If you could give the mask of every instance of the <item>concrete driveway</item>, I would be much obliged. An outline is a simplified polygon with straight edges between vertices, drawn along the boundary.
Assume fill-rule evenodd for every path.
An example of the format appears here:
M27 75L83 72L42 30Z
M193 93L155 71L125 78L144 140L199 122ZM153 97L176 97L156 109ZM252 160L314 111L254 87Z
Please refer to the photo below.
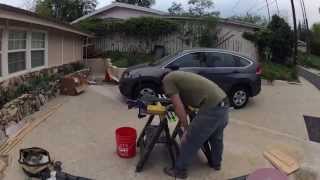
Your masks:
M319 109L320 105L320 91L314 87L311 83L300 77L301 85L293 84L289 84L284 81L275 81L273 85L267 84L265 81L263 87L261 94L249 101L248 106L243 109L232 111L231 117L242 122L248 123L253 126L256 126L297 138L302 139L308 139L307 133L303 117L305 115L320 117L320 113Z
M16 180L25 178L17 162L18 149L35 146L46 148L55 159L63 162L63 169L67 172L77 175L102 180L112 179L117 180L146 179L161 180L173 179L163 175L162 169L170 164L166 149L160 146L155 149L142 173L133 172L139 156L129 160L119 158L115 152L115 141L114 132L117 127L130 126L140 131L146 120L138 120L136 110L129 111L122 102L116 86L104 85L106 86L91 86L86 93L76 97L61 97L51 102L49 106L63 101L63 106L51 117L28 135L24 140L11 154L11 162L6 174L5 180ZM309 115L319 115L316 107L320 107L319 91L303 80L303 85L289 85L278 81L274 86L263 86L263 91L261 95L253 100L246 109L236 111L232 110L230 123L225 132L225 148L223 170L216 172L208 168L201 153L190 168L190 179L214 179L218 180L241 176L248 174L259 168L272 166L264 159L262 154L267 148L276 146L286 150L300 161L303 169L291 176L291 179L315 180L320 178L316 173L320 171L320 145L307 141L305 129L301 116L305 113ZM41 112L33 116L35 118L44 112Z

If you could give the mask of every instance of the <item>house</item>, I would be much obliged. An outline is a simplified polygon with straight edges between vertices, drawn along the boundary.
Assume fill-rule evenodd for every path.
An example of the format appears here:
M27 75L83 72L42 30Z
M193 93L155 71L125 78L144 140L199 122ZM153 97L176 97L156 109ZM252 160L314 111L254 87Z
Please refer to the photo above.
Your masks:
M115 35L111 35L106 37L98 37L95 41L95 48L104 51L127 51L141 49L151 52L157 47L161 46L165 48L167 54L172 54L183 49L197 47L197 43L191 43L191 44L184 42L183 37L179 36L171 37L163 37L152 44L144 43L140 40L122 36ZM261 28L261 27L252 24L236 21L225 19L219 19L218 26L219 31L218 38L219 42L217 48L221 48L238 52L254 59L258 59L257 50L254 44L242 37L243 32L253 32ZM134 17L148 16L164 18L169 20L182 22L189 21L197 22L197 18L174 16L169 15L168 13L153 9L122 3L117 3L115 2L80 18L72 22L71 24L75 24L88 18L96 18L103 19L107 21L114 20L125 20Z
M70 25L54 20L42 17L32 12L6 5L0 3L0 81L31 72L38 71L42 69L56 66L82 60L83 56L83 41L87 38L92 36Z
M153 9L134 5L132 5L124 3L120 3L114 2L91 13L77 19L70 24L74 24L80 21L86 19L90 17L97 17L103 19L121 19L123 20L128 19L134 17L148 16L159 17L167 15L168 13Z

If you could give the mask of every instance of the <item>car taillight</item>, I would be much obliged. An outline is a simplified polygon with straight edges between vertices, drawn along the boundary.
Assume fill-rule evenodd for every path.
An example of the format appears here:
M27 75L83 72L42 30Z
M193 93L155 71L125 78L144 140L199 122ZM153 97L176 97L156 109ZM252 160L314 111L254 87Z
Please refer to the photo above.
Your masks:
M260 65L258 65L256 69L256 75L261 75L262 73L262 69Z

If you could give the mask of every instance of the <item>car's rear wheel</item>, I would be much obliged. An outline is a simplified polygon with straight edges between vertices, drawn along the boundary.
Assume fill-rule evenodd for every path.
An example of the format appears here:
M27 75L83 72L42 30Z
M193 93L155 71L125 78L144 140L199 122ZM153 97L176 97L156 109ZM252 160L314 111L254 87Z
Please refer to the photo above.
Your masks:
M249 92L247 88L240 86L233 88L233 89L230 94L230 102L232 106L236 109L239 109L245 107L248 102L249 98Z
M144 95L157 95L159 93L159 89L155 84L151 83L143 83L137 87L134 92L134 98L136 99L143 96Z

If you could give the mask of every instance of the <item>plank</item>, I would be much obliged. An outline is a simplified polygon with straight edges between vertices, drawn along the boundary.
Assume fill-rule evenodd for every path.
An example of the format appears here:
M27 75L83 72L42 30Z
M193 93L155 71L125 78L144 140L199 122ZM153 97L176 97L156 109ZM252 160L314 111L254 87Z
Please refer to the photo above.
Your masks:
M288 175L296 171L300 168L299 164L296 159L295 159L289 155L282 151L277 149L272 149L264 152L264 157L271 162L272 165L275 166L275 167Z
M9 139L0 149L0 154L6 154L10 153L13 148L21 142L26 135L30 133L33 129L37 127L55 113L62 105L63 104L59 104L49 109L49 111L47 112L38 119L34 120L34 121L29 123L21 129L22 130L18 132L15 137Z

